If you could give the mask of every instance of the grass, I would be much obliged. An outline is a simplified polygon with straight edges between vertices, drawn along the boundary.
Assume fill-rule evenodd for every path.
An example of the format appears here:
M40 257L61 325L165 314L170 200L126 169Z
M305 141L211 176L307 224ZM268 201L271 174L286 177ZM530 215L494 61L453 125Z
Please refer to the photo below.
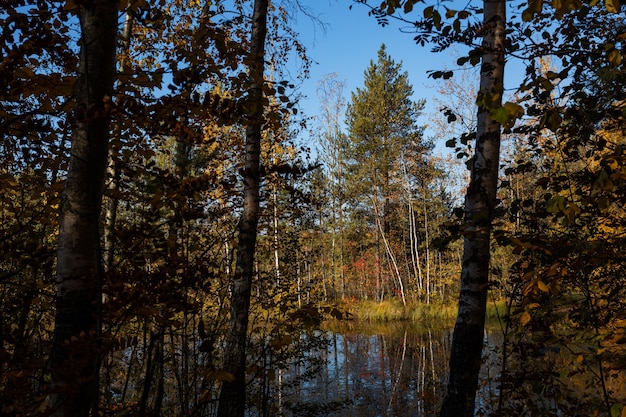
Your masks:
M432 319L450 320L456 318L456 304L451 304L447 305L439 304L410 303L405 306L400 301L391 301L387 300L381 302L366 300L343 305L343 308L351 314L353 319L358 320L376 322L411 321L434 320Z
M388 322L405 321L416 322L437 320L448 321L452 321L456 319L457 313L457 303L451 303L446 304L436 303L427 304L414 302L408 303L405 307L400 301L392 300L394 301L386 300L381 302L369 300L363 300L344 304L339 308L350 313L352 318L358 321L381 322ZM494 319L505 316L507 308L505 300L500 300L494 303L490 300L487 304L486 319Z
M505 299L501 299L497 301L488 300L487 304L487 308L486 315L487 319L499 319L503 318L507 315L508 311L507 300Z

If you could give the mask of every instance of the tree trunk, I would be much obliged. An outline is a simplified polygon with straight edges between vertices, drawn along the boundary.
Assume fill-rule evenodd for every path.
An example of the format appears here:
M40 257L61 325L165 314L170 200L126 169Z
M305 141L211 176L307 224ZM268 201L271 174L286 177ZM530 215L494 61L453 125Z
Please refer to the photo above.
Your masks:
M115 43L117 30L118 2L109 0L96 0L81 5L79 18L82 30L80 44L80 64L76 89L76 105L73 117L74 126L70 162L67 178L61 201L57 263L57 301L51 365L54 394L51 398L54 416L67 416L76 417L87 416L97 403L97 345L102 269L101 263L99 219L106 169L110 118L107 102L112 97L115 68Z
M246 343L252 279L254 268L254 260L259 214L260 160L260 147L264 111L262 87L264 82L265 42L267 28L268 0L255 0L252 21L250 60L251 64L249 69L250 79L249 98L251 111L249 115L249 123L246 129L245 166L243 175L244 191L244 205L238 228L239 232L236 266L232 284L229 331L226 339L225 350L224 368L233 378L223 381L219 399L218 417L243 417L245 412L246 392L245 370L246 366Z
M501 107L503 87L506 8L504 0L484 0L484 18L486 33L483 39L483 50L480 85L475 154L472 161L470 185L465 196L464 246L458 314L454 332L451 350L449 381L440 416L445 417L469 417L474 414L475 400L481 363L489 269L491 224L496 200L501 129L499 124L490 116L490 110Z

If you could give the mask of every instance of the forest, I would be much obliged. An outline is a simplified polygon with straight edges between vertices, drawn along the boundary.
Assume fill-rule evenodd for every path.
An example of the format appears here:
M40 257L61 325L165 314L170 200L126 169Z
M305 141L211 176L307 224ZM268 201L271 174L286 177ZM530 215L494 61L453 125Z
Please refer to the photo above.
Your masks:
M317 81L318 114L302 114L298 86L313 64L293 22L296 17L314 19L315 2L300 0L4 0L0 19L0 197L0 416L86 417L91 416L277 416L362 415L349 400L320 404L305 396L290 400L288 392L303 392L339 352L338 341L358 338L333 329L372 323L387 331L401 323L419 323L422 348L407 352L407 332L394 351L401 357L445 351L442 372L422 366L404 385L416 384L413 409L396 412L391 406L381 415L498 416L626 416L626 133L625 10L618 0L475 0L464 3L421 0L337 0L333 5L371 16L371 25L403 25L407 46L457 55L457 66L428 73L439 82L437 115L425 114L425 100L417 97L405 67L382 44L353 92L333 73ZM513 63L524 68L522 80L505 88L505 70ZM435 152L435 140L447 145L449 157ZM439 392L425 382L426 373L439 381ZM436 139L425 134L426 121L435 126ZM479 393L488 386L493 394L488 402Z

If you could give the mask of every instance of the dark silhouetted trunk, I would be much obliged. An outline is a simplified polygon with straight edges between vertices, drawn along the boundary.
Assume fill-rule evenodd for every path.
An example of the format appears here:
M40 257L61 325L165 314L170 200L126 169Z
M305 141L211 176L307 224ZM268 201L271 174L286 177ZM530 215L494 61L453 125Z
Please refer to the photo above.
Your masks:
M96 0L88 3L81 3L79 17L82 30L80 44L80 64L76 89L76 105L73 117L73 131L70 163L65 188L62 195L60 216L57 267L57 304L51 365L54 395L52 397L53 417L83 417L94 411L97 403L99 311L102 272L100 246L99 218L106 171L110 115L108 103L113 95L113 83L115 71L115 45L117 29L118 1Z
M486 31L483 41L483 52L480 84L478 117L475 152L472 162L470 187L466 191L464 229L464 251L462 267L458 314L454 332L451 350L449 382L440 415L442 417L473 417L481 362L489 271L491 227L496 200L501 132L501 127L490 115L490 110L496 109L502 106L506 9L504 0L484 0L484 18Z
M219 399L218 417L243 417L245 412L246 394L246 343L252 279L254 268L254 260L259 214L260 160L261 140L264 107L263 102L263 94L265 47L265 39L267 31L268 0L255 0L252 21L249 77L250 75L249 104L248 125L246 129L245 166L243 174L244 194L244 206L238 227L239 231L236 266L232 283L229 332L226 339L224 368L233 378L223 381Z

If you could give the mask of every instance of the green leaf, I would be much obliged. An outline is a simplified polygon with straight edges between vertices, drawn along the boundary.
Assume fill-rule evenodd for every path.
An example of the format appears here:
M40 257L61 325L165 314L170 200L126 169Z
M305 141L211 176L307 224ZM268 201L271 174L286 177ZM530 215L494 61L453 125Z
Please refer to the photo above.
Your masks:
M611 412L611 417L620 417L622 414L622 409L624 408L621 403L616 403L611 407L610 414Z
M516 120L521 117L524 113L524 109L519 105L515 103L507 102L501 107L494 109L490 112L491 117L499 123L506 128L510 128L514 125Z
M559 195L550 199L547 204L546 210L551 213L555 214L562 210L564 206L565 197Z
M504 107L499 107L501 108L496 109L491 112L491 117L496 121L502 125L504 126L508 123L509 119L509 114L508 110Z

